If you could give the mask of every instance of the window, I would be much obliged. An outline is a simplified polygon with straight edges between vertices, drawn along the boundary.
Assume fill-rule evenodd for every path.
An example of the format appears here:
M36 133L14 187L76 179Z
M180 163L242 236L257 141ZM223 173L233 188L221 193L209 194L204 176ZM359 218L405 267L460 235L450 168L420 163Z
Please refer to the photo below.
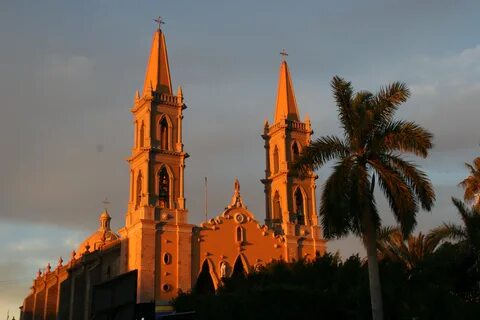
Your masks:
M273 173L278 173L279 169L279 153L278 148L279 147L275 146L273 156Z
M140 130L139 141L139 145L140 147L144 147L145 131L145 127L143 121L142 122Z
M167 252L167 253L164 254L163 259L164 264L168 265L172 263L172 256L171 254Z
M281 219L281 213L280 198L279 193L280 192L276 191L274 196L273 203L273 219Z
M140 206L142 195L142 174L140 170L137 177L137 184L136 197L135 208L137 208Z
M296 208L296 219L298 224L303 225L305 224L304 202L303 195L299 187L295 192L294 197Z
M299 151L298 144L295 142L294 141L292 148L292 155L293 161L296 161L298 158L300 153Z
M242 242L246 241L245 238L245 229L243 227L237 226L236 231L236 241L238 242Z
M164 165L160 171L159 170L158 177L158 189L159 193L158 195L160 208L170 208L170 178L167 170L165 166Z
M163 150L168 150L169 148L169 126L166 117L163 117L159 124L160 130L160 148Z

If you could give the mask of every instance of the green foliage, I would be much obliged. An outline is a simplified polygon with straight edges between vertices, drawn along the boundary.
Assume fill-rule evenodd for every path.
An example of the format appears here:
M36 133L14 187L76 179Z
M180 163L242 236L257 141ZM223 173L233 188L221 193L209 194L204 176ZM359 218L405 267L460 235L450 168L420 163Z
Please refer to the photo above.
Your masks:
M240 277L227 279L222 287L214 294L181 293L172 303L178 312L196 310L199 320L234 319L371 319L367 265L357 256L352 256L342 262L336 255L327 254L311 262L300 261L295 263L273 262L260 271L251 273L245 278ZM383 281L382 291L384 299L385 319L477 319L480 315L480 304L473 299L462 294L462 287L473 279L465 275L463 260L456 245L446 243L430 255L421 260L411 269L407 269L403 263L384 258L380 263L380 271Z

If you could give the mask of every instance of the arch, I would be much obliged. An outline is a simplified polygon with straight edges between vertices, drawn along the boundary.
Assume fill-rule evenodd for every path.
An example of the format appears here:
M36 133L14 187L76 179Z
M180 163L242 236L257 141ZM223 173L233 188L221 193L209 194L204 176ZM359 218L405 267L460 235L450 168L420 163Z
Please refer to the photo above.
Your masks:
M278 148L279 147L275 146L273 154L273 173L278 173L279 171L279 153Z
M292 149L292 160L295 161L297 160L300 154L300 150L299 145L295 140L292 144L291 151Z
M172 135L173 137L172 131L173 125L168 115L164 114L163 113L158 122L157 129L157 138L160 144L160 149L165 150L171 150L172 148Z
M211 294L215 293L215 284L212 276L211 265L210 267L211 262L207 259L206 258L202 265L201 271L197 279L194 289L196 293L203 294Z
M295 214L294 220L296 220L296 223L301 225L305 225L306 217L305 203L306 203L305 199L305 195L301 187L297 187L294 192L294 196Z
M248 272L248 267L245 261L244 262L244 257L241 255L239 255L236 259L234 264L232 273L231 277L233 278L238 277L246 277L246 276Z
M137 148L138 148L139 144L139 131L138 120L135 120L134 125L134 147Z
M139 145L140 147L144 147L145 133L145 126L143 121L142 121L140 129L139 141Z
M273 219L280 220L281 218L281 207L280 196L278 191L279 190L275 191L273 199Z
M241 226L237 226L236 228L236 232L235 237L237 242L245 242L246 240L246 229Z
M157 172L156 177L157 184L156 191L158 196L159 206L162 208L168 208L172 209L174 202L173 196L174 184L173 173L169 166L163 164Z
M135 206L136 210L140 205L141 203L142 193L142 187L143 179L141 171L139 171L136 181L136 193Z

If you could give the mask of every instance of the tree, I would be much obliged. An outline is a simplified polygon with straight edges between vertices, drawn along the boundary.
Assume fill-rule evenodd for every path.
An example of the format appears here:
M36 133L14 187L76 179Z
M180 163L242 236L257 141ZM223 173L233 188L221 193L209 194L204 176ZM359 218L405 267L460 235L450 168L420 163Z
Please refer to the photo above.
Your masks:
M480 209L476 207L469 208L459 199L452 197L452 201L457 210L463 222L463 226L461 225L450 223L445 223L441 226L436 228L432 231L438 239L450 239L458 242L461 248L474 257L476 257L476 264L480 258Z
M331 85L338 110L340 123L344 132L342 138L335 136L321 137L305 148L293 167L299 176L305 176L312 170L316 170L330 160L336 160L332 173L327 180L322 194L320 212L324 234L327 238L342 237L351 232L362 238L367 253L370 285L370 294L373 319L383 319L383 313L381 289L378 267L376 241L376 233L381 224L374 196L374 187L377 182L386 197L404 236L409 235L416 223L416 214L419 210L419 206L426 210L431 210L435 197L433 188L426 174L419 169L414 163L403 159L401 153L408 153L425 158L432 145L432 134L413 122L393 120L393 115L400 105L407 100L410 94L408 89L404 83L395 82L380 89L376 94L366 91L360 91L355 93L350 83L337 76L332 79Z
M459 184L460 186L464 188L464 200L469 203L473 203L474 206L478 209L480 209L480 157L474 158L473 165L465 162L465 166L470 170L470 175Z
M442 238L437 236L434 232L430 232L426 235L421 232L416 236L410 234L406 240L398 227L382 227L377 236L377 240L378 256L379 260L385 259L389 259L396 262L399 262L404 265L405 269L411 271L417 266L417 264L433 254L442 241Z
M458 290L465 295L466 299L480 301L480 209L476 206L468 207L459 199L452 197L452 201L458 212L464 225L449 223L445 223L441 226L434 229L435 236L440 239L447 239L455 241L458 248L457 255L460 260L460 267L462 274L460 284Z

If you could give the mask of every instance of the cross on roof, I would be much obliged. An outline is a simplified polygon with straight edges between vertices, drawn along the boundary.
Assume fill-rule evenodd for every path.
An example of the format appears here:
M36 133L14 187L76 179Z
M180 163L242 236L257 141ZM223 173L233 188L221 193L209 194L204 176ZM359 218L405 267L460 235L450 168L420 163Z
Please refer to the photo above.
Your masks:
M161 29L161 25L164 24L165 24L165 23L161 17L160 15L158 18L157 16L157 18L152 21L154 21L158 24L158 28L159 30Z
M281 56L282 54L282 59L285 60L288 55L288 54L284 48L280 53Z
M105 199L101 202L104 204L105 210L107 209L109 204L111 203L106 196Z

